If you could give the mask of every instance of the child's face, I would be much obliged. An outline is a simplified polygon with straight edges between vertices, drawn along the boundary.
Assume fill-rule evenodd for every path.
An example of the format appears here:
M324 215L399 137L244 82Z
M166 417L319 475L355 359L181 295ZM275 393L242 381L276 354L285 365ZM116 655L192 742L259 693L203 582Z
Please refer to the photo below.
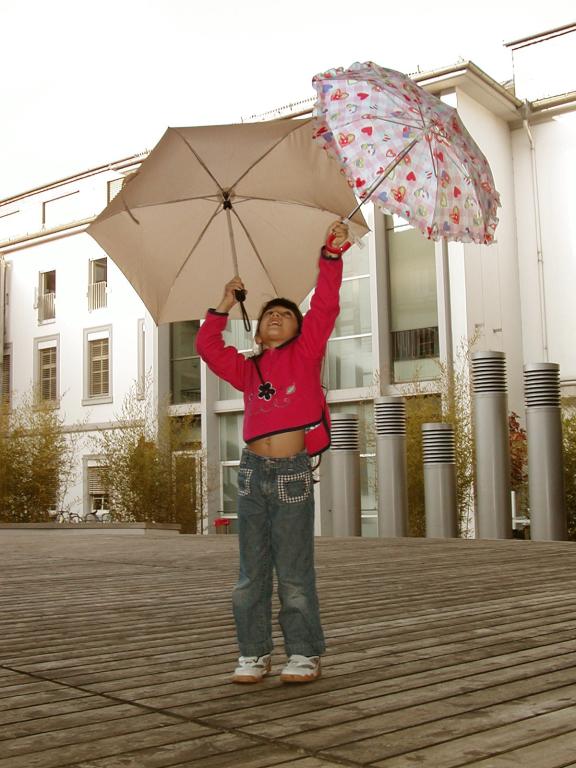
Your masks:
M255 338L257 342L265 347L276 347L291 339L297 335L298 331L298 321L295 315L290 309L280 306L271 306L262 316L258 331Z

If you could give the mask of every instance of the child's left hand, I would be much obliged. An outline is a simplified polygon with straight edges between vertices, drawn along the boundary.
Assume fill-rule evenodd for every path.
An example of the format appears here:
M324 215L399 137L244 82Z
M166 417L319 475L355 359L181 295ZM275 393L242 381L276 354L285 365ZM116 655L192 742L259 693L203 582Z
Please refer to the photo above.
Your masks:
M326 240L324 248L329 253L340 255L350 247L351 243L348 237L349 232L347 223L339 220L333 222L328 231L326 236Z
M342 246L348 239L349 230L347 224L337 219L329 228L326 238L327 241L330 235L334 235L334 239L332 241L332 246L338 248Z

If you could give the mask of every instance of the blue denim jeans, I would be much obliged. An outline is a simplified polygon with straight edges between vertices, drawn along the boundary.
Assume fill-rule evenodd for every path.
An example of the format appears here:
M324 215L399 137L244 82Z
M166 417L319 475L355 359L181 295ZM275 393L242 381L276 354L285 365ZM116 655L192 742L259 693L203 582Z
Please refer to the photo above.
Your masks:
M272 652L272 615L273 570L276 571L281 608L279 616L287 654L320 655L326 650L320 619L314 565L314 495L310 459L305 452L289 458L265 458L244 448L238 474L238 521L240 556L240 576L233 593L233 606L240 652L244 656L260 656Z

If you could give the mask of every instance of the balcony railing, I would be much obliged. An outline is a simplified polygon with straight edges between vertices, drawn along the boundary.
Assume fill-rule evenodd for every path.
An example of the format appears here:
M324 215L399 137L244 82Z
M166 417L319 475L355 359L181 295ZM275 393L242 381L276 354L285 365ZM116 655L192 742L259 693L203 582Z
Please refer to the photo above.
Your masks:
M438 327L425 327L392 332L393 342L393 355L395 361L404 361L431 358L435 358L439 356L439 340Z
M55 292L40 294L38 302L38 318L40 322L56 318L55 317Z
M92 283L88 285L88 308L90 311L105 307L107 306L107 292L106 294L107 281Z

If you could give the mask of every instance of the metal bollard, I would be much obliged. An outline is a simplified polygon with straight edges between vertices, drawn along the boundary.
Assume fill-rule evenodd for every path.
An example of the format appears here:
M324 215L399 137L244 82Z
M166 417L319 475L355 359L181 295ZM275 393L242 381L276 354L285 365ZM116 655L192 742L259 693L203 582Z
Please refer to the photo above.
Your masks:
M426 534L426 538L454 538L458 536L454 432L452 425L444 423L427 423L422 425Z
M560 384L559 365L555 363L540 363L524 365L524 377L528 446L528 478L530 517L530 536L532 540L565 540L567 536L567 519L565 507L563 468L562 428L560 402Z
M405 398L398 396L375 397L374 404L376 435L378 505L378 537L406 537L408 528L407 464L406 459L406 423Z
M505 354L498 351L473 352L472 359L473 408L474 418L474 436L476 455L476 486L477 538L512 538L512 520L510 474L510 458Z
M361 502L358 427L358 417L354 414L341 414L332 414L331 425L330 473L331 477L332 512L332 536L361 536Z

